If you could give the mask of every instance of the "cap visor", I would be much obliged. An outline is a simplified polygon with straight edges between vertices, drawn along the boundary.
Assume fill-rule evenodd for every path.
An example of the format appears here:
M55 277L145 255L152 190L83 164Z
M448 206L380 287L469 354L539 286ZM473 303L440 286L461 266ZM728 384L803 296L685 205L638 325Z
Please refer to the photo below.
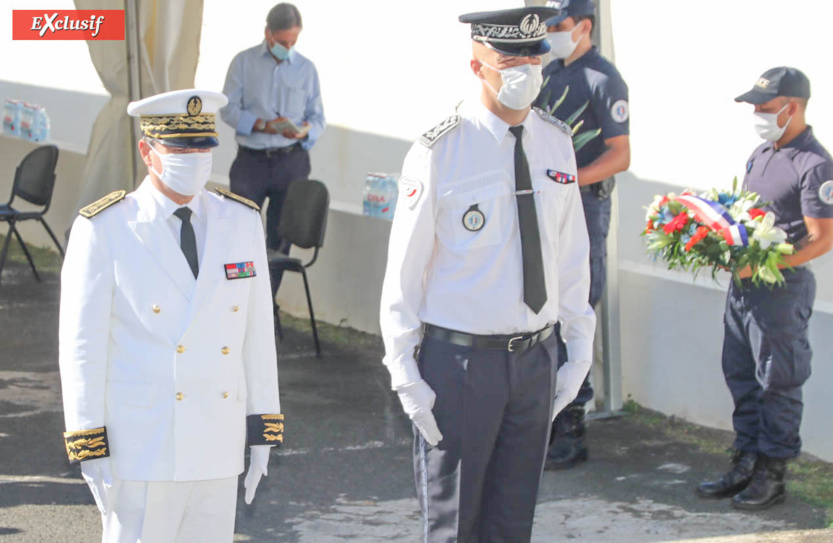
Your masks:
M735 102L744 102L756 105L761 105L777 97L777 95L761 92L753 89L735 98Z
M183 148L190 148L201 149L217 147L220 143L216 137L190 137L186 138L154 138L164 145L172 147Z
M542 40L534 44L518 45L511 45L503 43L498 44L492 43L486 43L486 45L499 53L508 56L538 56L546 54L550 51L550 46L547 40Z

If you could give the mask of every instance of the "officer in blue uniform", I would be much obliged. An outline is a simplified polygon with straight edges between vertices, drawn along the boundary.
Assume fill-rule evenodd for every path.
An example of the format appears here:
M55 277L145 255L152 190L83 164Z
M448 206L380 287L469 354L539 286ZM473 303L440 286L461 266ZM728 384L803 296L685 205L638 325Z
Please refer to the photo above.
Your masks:
M566 121L581 111L574 123L582 123L575 137L578 177L590 241L591 288L589 302L594 308L602 297L606 280L606 240L610 224L611 202L609 197L613 188L613 175L629 168L630 158L628 88L617 69L592 46L591 34L595 24L595 3L591 0L561 0L547 3L552 7L561 8L561 14L546 21L553 60L544 69L545 84L536 104L559 119ZM548 452L547 469L565 469L587 459L588 452L584 442L584 404L593 399L593 389L586 379L576 400L559 415L553 425L552 443Z
M754 105L755 127L760 137L767 140L753 152L747 164L744 189L759 193L763 202L770 202L765 209L775 214L775 225L787 233L788 241L796 245L797 252L784 258L791 270L784 269L785 285L779 288L754 287L749 280L752 270L742 270L742 286L730 285L725 312L725 335L722 359L724 375L735 404L733 423L736 435L731 469L718 480L702 483L697 490L702 498L720 498L733 496L732 505L737 509L758 510L783 502L786 496L784 481L787 460L798 455L802 446L799 432L803 408L801 387L810 375L811 349L808 340L808 325L814 302L816 286L814 275L807 264L833 248L833 159L813 135L812 127L806 124L805 113L810 93L810 82L803 73L794 68L780 67L765 71L751 90L735 99Z

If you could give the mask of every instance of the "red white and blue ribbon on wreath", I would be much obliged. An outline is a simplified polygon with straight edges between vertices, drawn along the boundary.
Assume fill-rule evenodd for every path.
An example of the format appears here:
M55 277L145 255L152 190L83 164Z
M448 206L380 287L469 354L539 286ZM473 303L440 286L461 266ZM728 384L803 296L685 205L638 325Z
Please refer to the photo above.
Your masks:
M746 228L742 225L737 223L728 212L721 204L692 195L677 196L676 200L692 211L697 219L715 231L722 232L724 238L730 246L748 246L749 242Z

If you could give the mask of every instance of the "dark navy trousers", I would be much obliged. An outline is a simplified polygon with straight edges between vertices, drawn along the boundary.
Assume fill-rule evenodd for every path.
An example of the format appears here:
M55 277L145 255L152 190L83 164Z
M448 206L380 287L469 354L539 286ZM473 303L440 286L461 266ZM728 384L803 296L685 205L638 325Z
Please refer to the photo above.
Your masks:
M793 271L784 270L786 285L779 288L754 287L748 280L743 280L743 289L731 284L728 293L724 317L725 334L722 357L723 372L734 401L733 425L736 433L735 447L741 451L756 452L775 458L792 458L799 454L801 447L799 432L803 411L802 386L810 376L812 352L808 340L808 325L815 297L816 285L813 273L808 268L800 268Z
M581 190L582 199L590 244L590 265L591 283L589 301L591 307L595 308L602 297L606 283L606 259L607 255L606 242L609 230L611 217L611 201L609 197L601 200L590 190ZM575 400L569 406L583 406L593 399L594 391L590 383L588 372ZM559 332L559 365L566 363L567 359L566 345L560 339Z
M429 446L415 429L414 460L416 484L424 521L420 541L428 543L522 543L530 541L537 495L549 439L556 377L557 341L554 335L527 351L517 353L462 347L430 337L424 339L419 351L418 364L422 376L437 395L433 411L443 438L435 448Z

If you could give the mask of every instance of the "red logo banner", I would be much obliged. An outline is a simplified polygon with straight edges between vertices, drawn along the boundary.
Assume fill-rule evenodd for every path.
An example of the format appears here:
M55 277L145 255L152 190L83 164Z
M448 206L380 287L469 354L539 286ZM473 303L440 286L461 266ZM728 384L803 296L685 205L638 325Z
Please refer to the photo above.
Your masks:
M13 40L125 40L125 10L13 10Z

